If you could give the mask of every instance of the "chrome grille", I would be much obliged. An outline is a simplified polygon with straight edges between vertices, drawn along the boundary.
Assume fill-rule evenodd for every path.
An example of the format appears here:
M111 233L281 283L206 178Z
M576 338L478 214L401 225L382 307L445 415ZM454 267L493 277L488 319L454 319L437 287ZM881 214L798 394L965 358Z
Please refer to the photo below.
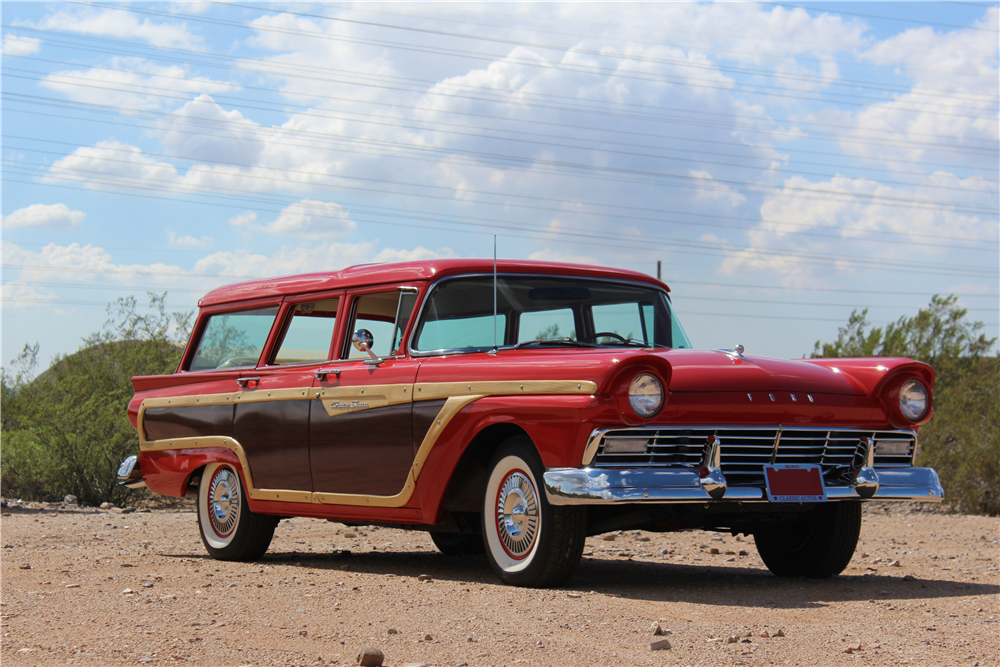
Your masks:
M763 465L768 464L813 464L821 466L825 474L839 467L852 465L859 453L861 438L868 437L876 442L875 467L903 467L911 465L916 439L915 434L905 431L751 428L650 428L641 428L612 430L602 434L592 466L613 468L636 467L700 467L707 437L714 435L721 439L721 468L729 483L734 486L763 484ZM907 454L879 455L879 445L883 443L904 443ZM625 452L609 451L626 446L641 447L644 438L646 451Z

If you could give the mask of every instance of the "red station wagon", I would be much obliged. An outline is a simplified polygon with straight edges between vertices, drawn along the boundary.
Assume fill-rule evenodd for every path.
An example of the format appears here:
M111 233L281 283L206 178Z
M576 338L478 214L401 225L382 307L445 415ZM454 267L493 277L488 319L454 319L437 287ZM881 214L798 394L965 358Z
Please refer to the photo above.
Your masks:
M841 573L852 557L860 533L862 501L941 501L944 492L934 469L914 467L918 427L931 418L934 372L928 365L903 358L779 360L759 357L743 349L694 350L671 307L668 286L638 272L573 265L522 261L434 260L253 281L215 289L202 298L193 334L175 374L132 378L136 391L127 412L140 437L140 452L121 464L120 481L173 497L196 493L200 533L208 552L217 559L250 561L266 553L279 517L298 516L426 530L443 553L484 553L502 582L523 586L556 586L574 571L587 536L617 530L675 531L696 528L753 536L763 561L775 575L825 577Z

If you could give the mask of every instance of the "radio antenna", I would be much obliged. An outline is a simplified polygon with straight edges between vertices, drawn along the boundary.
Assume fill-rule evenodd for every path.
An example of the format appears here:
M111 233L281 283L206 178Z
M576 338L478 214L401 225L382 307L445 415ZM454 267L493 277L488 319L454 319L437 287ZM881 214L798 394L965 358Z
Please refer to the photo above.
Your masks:
M494 347L488 354L495 355L498 353L497 336L497 321L498 317L497 310L497 240L497 235L494 234L493 239L494 243L493 272L493 286L494 308Z

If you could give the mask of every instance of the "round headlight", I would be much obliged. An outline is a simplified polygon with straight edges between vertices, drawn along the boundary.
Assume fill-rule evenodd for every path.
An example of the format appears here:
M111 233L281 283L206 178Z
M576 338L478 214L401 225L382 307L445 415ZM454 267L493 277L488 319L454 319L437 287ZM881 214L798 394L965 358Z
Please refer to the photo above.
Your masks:
M923 383L917 380L908 380L901 386L899 394L899 404L900 410L905 417L912 421L916 421L923 417L927 410L928 404L928 393L926 388Z
M659 411L663 404L664 393L662 385L656 377L648 373L641 373L634 378L629 387L629 401L632 409L641 417L651 417Z

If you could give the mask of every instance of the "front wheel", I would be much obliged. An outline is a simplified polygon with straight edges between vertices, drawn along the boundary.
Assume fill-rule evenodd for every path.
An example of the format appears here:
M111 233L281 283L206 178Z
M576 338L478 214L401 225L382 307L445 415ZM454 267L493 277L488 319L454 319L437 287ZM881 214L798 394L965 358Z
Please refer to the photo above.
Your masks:
M585 540L586 516L585 509L577 507L557 507L549 504L540 485L543 469L541 461L531 441L523 436L508 439L492 459L482 502L483 533L487 556L494 571L504 583L524 587L545 587L558 585L568 578L580 560Z
M849 564L859 539L862 520L862 505L857 502L826 503L808 513L801 520L779 524L754 532L754 538L760 556L770 571L777 576L825 578L840 574Z
M239 561L251 561L259 559L267 551L279 518L250 512L244 488L238 473L233 466L227 463L214 463L206 466L201 478L198 494L198 519L202 540L209 554L218 560Z

